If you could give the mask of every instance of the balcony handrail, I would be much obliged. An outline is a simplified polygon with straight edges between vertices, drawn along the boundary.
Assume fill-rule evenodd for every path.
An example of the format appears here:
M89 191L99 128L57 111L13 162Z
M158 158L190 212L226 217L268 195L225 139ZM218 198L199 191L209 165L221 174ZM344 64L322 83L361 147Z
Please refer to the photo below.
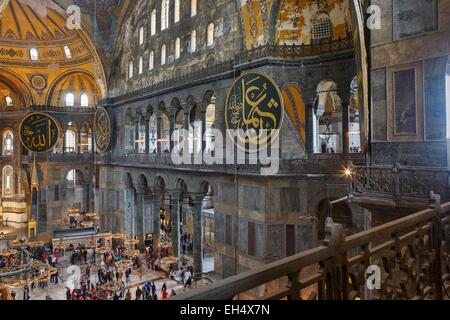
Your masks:
M323 246L319 246L284 259L270 263L254 270L250 270L214 283L210 285L183 295L176 296L173 300L228 300L241 293L254 288L260 285L271 281L291 273L315 263L318 261L325 260L332 257L332 248Z
M270 282L287 276L289 285L265 296L260 299L278 299L286 297L290 299L300 299L300 291L315 285L318 292L312 295L313 299L352 299L363 296L366 283L359 278L366 276L366 268L371 264L383 267L388 276L380 277L383 282L380 289L372 294L376 297L387 297L393 299L425 299L431 296L435 299L443 299L443 290L450 290L450 203L440 205L440 197L430 192L430 208L350 236L343 237L343 227L329 220L326 226L326 237L323 245L295 255L231 277L208 286L176 297L175 300L227 300ZM317 270L313 274L300 276L302 269L315 265ZM396 283L398 273L402 274L401 281Z

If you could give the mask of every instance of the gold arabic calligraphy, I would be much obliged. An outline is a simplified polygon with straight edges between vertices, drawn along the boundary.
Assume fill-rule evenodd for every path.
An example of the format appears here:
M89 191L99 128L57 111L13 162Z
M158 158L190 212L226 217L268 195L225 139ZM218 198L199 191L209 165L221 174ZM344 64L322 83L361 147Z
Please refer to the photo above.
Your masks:
M271 81L261 74L247 74L238 79L231 91L227 103L228 110L227 115L228 129L242 129L245 133L249 130L255 130L259 135L253 139L255 143L262 140L258 140L261 136L261 130L271 130L280 128L282 119L282 107L281 96L278 89ZM246 142L253 140L247 137Z
M57 141L58 137L58 131L56 123L49 117L44 114L33 114L24 119L22 123L22 141L25 147L30 150L36 152L43 152L47 151L52 148Z

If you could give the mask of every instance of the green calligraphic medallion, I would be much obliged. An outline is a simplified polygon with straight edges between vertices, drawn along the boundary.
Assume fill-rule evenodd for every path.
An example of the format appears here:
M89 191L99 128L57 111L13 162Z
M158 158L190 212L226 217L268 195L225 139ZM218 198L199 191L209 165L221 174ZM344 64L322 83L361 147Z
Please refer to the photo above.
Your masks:
M29 150L38 153L44 153L52 149L58 141L60 132L58 123L53 118L46 114L42 113L31 113L22 120L20 128L20 137L22 145Z
M271 141L278 136L279 130L281 128L284 116L284 106L280 89L273 79L263 73L255 72L251 72L242 75L235 81L227 96L225 111L226 128L233 131L238 140L238 147L244 147L247 142L256 145L260 148L264 148L270 145Z
M97 150L104 153L109 149L111 140L112 128L111 123L111 119L106 109L102 107L98 107L95 115L94 122L94 138L97 146Z

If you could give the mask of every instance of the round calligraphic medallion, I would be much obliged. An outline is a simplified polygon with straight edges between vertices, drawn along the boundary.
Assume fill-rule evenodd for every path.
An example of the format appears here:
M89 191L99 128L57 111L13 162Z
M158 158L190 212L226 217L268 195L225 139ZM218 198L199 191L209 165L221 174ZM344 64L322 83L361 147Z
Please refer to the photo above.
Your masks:
M111 124L111 120L109 115L105 108L99 106L95 114L94 123L94 136L97 148L101 152L105 152L109 149L110 145L112 130Z
M284 114L284 106L281 92L275 81L265 74L257 72L251 72L242 75L235 81L227 96L225 111L225 120L228 133L236 136L238 140L238 147L245 149L246 144L250 143L263 149L270 145L273 140L277 138L282 125Z
M48 115L43 113L31 113L22 120L20 128L20 137L22 145L29 150L38 153L43 153L52 149L58 141L60 131L58 122Z

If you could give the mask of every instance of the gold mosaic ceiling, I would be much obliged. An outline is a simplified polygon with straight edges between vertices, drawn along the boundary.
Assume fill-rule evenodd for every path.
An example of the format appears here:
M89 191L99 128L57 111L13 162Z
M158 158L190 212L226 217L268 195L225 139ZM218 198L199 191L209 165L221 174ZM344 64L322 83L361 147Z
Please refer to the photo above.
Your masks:
M90 51L77 31L68 29L64 10L51 1L21 0L9 0L9 2L1 14L0 21L0 59L5 60L15 60L17 63L24 62L30 63L31 59L29 49L36 48L39 53L39 63L52 62L63 63L67 64L74 63L90 55ZM64 45L70 48L71 54L69 59L64 50Z

